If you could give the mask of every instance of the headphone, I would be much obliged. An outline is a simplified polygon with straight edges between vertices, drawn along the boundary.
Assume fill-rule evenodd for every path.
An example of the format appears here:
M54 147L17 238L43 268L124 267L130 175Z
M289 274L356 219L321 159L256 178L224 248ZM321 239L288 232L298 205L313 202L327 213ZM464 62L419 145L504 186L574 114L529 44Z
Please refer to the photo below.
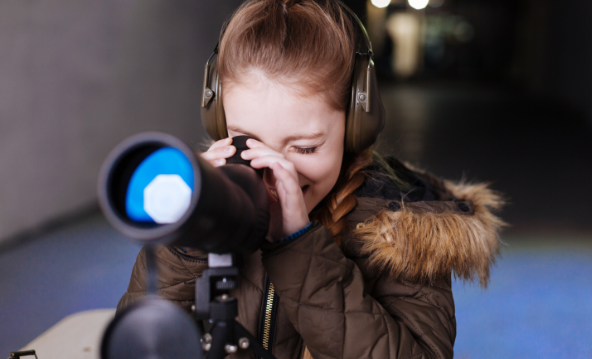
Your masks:
M367 50L366 53L355 52L355 63L351 83L351 93L346 118L345 143L345 151L349 153L359 153L376 142L384 127L386 117L384 108L379 95L376 76L373 61L373 50L368 34L361 21L353 11L339 0L334 0L354 19L362 33ZM217 64L218 44L206 64L205 69L201 108L202 122L209 136L215 140L219 140L228 137L225 114L222 101L222 87L218 77L218 68Z

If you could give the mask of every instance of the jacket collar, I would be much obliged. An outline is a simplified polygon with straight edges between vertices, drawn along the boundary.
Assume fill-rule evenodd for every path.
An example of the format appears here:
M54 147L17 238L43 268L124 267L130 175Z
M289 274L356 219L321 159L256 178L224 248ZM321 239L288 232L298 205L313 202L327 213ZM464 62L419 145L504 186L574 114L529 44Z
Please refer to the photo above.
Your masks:
M425 190L433 194L432 200L405 201L406 196L400 190L396 196L391 189L390 199L382 196L370 197L357 197L358 205L346 218L349 225L349 231L344 237L344 252L348 255L367 257L370 265L380 271L387 271L400 278L416 282L430 282L449 276L452 271L456 277L470 281L478 278L481 285L486 288L489 278L489 269L499 252L499 232L506 224L493 213L504 205L502 197L484 184L456 183L441 180L422 172L414 171L414 175L421 179Z

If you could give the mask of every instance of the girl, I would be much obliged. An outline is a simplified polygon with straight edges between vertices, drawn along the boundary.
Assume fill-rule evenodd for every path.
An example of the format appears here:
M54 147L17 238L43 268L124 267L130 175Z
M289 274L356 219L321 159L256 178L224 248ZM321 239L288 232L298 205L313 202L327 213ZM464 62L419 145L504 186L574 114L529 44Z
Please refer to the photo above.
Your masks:
M239 312L238 321L279 358L452 358L456 327L450 273L467 280L477 277L484 287L488 282L489 268L498 250L497 232L504 223L490 212L501 207L501 199L484 185L453 184L412 169L393 159L385 160L366 149L353 153L345 149L346 117L349 104L357 45L355 24L342 5L333 0L252 0L242 5L232 17L221 39L218 61L218 76L224 88L223 99L228 138L217 141L202 157L215 166L221 166L236 150L231 137L245 134L260 139L247 141L248 149L241 154L255 168L264 170L264 179L271 201L271 221L268 242L261 250L245 259L240 289L231 294L238 298ZM207 266L205 253L177 247L165 247L158 250L160 295L190 310L194 297L195 280ZM134 267L128 291L118 305L119 309L145 294L146 255L141 251ZM231 357L249 357L252 352L240 350Z

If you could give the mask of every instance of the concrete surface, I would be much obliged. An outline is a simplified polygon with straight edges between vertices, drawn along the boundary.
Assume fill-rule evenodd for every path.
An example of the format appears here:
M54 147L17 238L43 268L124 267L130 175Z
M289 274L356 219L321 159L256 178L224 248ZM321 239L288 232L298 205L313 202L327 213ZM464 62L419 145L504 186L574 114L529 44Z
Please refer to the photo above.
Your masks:
M73 314L66 317L21 349L22 350L35 350L37 358L84 359L100 359L100 348L103 333L107 326L113 318L115 314L115 309L94 309Z
M100 165L112 147L126 137L139 131L158 130L172 133L195 145L202 139L199 108L204 64L215 46L221 24L238 4L239 0L210 1L112 0L94 2L72 0L26 1L0 1L0 244L18 234L93 205L95 201L96 180Z

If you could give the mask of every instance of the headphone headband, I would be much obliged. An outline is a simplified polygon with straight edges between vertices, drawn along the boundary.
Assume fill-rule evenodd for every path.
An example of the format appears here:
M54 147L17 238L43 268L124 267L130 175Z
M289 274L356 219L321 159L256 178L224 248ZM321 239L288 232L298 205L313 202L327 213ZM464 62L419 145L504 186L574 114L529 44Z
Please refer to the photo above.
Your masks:
M369 147L376 141L384 126L385 120L385 112L378 91L376 76L373 65L373 50L369 36L361 21L355 13L340 0L332 0L350 15L359 28L367 48L367 53L355 52L355 64L352 76L351 95L346 116L346 124L345 147L346 151L352 153L358 153ZM204 80L201 106L202 120L207 132L213 139L217 140L227 137L226 119L222 102L222 87L218 76L217 59L215 58L218 53L219 41L212 54L209 58L205 66ZM224 23L220 36L221 40L232 17Z
M374 55L370 38L368 33L363 24L357 15L347 6L341 1L339 0L333 0L337 3L347 12L350 14L350 15L358 25L358 27L361 31L368 50L368 54L372 59Z

